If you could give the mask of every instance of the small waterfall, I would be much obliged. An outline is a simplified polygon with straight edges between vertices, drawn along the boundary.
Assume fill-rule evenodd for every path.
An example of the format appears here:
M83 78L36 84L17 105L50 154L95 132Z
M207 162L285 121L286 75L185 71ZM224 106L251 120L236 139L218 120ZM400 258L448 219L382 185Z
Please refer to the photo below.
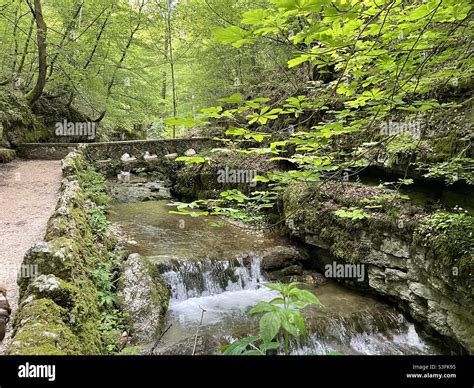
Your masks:
M295 341L291 344L292 354L312 354L323 355L333 352L339 352L345 354L359 354L366 355L389 354L397 355L410 354L429 354L433 351L419 336L413 324L407 321L402 314L387 312L381 316L367 312L362 312L361 317L353 317L353 319L343 319L331 318L329 324L322 323L315 328L311 328L308 338L303 342Z
M265 280L261 272L261 256L254 256L249 263L245 264L243 259L239 257L233 260L213 260L207 259L199 261L181 260L174 260L169 263L160 265L161 277L170 285L172 302L184 301L188 299L216 295L226 292L258 289L263 281Z

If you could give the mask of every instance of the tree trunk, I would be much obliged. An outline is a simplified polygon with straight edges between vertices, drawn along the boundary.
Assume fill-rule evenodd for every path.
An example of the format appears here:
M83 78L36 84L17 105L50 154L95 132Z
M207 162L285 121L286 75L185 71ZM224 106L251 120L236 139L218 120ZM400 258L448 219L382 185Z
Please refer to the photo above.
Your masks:
M138 19L137 24L133 30L132 28L129 38L125 47L122 51L121 56L115 68L110 81L107 87L107 92L105 102L107 103L112 93L112 89L115 84L117 72L121 67L126 57L128 51L133 41L135 35L138 31L141 25L142 21L142 13L145 5L145 1L143 0L140 4L138 12ZM102 121L105 116L107 112L105 109L104 111L100 113L99 117L93 121L98 123Z
M83 68L84 70L88 68L92 61L102 36L106 28L109 18L111 15L113 11L113 7L111 7L110 11L105 18L102 24L98 34L91 52Z
M14 48L14 56L13 60L12 71L13 77L15 77L16 67L17 66L18 54L19 47L17 34L18 28L18 24L20 23L21 15L21 1L19 1L17 7L13 32Z
M162 91L161 95L163 100L165 100L167 95L167 76L166 67L162 72L163 81L162 82ZM168 53L169 49L168 45L169 39L168 32L166 32L165 37L165 44L164 51L166 59L168 60Z
M27 95L27 99L30 105L32 105L41 97L46 83L47 63L47 54L46 39L47 27L43 17L41 4L41 0L34 0L34 10L31 10L36 21L37 31L38 60L38 75L36 83L32 91Z
M31 22L28 32L28 35L24 46L22 55L19 66L17 72L19 77L20 76L23 70L23 69L26 57L28 53L29 42L30 42L33 30L34 24L34 19L32 19Z
M71 34L74 30L74 27L76 23L76 19L81 15L84 1L81 1L78 7L71 20L66 27L65 31L57 48L55 54L50 63L49 70L48 79L52 76L54 70L54 66L59 56L65 42L68 38L72 42Z
M172 11L171 6L169 6L167 18L168 35L169 41L168 40L169 52L169 59L171 75L171 81L173 105L173 117L177 117L177 95L176 91L175 72L175 67L173 56L172 32L171 23ZM176 136L176 126L173 126L173 138L177 137Z

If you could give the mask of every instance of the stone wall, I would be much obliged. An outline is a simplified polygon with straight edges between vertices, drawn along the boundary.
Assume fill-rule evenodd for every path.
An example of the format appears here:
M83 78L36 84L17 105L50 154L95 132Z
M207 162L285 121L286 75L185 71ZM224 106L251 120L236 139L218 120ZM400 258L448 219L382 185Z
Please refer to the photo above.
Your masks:
M419 227L430 215L423 210L393 197L385 190L347 183L329 183L320 187L312 186L291 187L284 195L283 204L287 227L291 235L313 247L312 265L324 272L326 264L334 262L338 264L359 263L365 266L365 282L345 279L339 279L352 286L372 291L393 301L428 331L444 338L451 349L461 353L465 352L474 353L474 299L472 269L472 250L462 257L453 257L451 262L445 260L443 252L430 246L433 235L424 240L416 237ZM358 219L343 218L334 214L338 210L343 209L349 212L356 206L362 208L368 218ZM378 196L390 198L387 202L371 203L373 209L367 209L368 201ZM462 274L452 269L464 268Z
M24 159L39 160L61 160L65 158L68 154L77 148L79 144L75 143L24 143L17 146L17 153L19 157Z
M119 161L122 155L126 153L132 157L138 159L143 158L145 152L163 157L164 155L176 153L182 154L187 150L191 148L198 152L203 149L209 149L217 146L219 142L206 138L191 138L189 139L177 139L143 140L107 142L85 143L86 155L88 159L94 162L104 160L108 160ZM66 157L67 154L79 146L82 143L23 143L18 146L17 152L19 157L26 159L60 160Z
M108 261L115 245L115 239L108 233L102 234L95 230L87 215L87 210L93 208L97 204L85 198L85 192L81 186L81 179L78 174L83 170L85 162L81 153L77 152L69 155L63 162L63 176L58 203L55 212L49 220L44 240L31 248L25 256L22 269L32 269L29 273L36 275L28 277L24 276L19 279L20 293L19 309L15 317L13 339L12 343L8 351L10 355L73 355L102 354L105 347L99 331L100 315L98 287L92 274L101 264Z

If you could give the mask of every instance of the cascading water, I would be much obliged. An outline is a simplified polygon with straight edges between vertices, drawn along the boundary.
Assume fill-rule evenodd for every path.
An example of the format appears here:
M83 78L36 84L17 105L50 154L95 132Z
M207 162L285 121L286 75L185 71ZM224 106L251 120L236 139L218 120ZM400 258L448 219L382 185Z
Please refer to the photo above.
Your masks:
M169 284L171 292L172 301L183 301L189 298L202 297L219 294L228 291L253 290L258 289L264 280L261 270L261 257L257 256L252 259L249 267L245 266L241 257L237 257L234 261L224 260L213 260L209 259L201 261L175 260L173 264L162 265L160 269L162 278Z
M263 286L265 279L261 270L261 257L257 255L250 260L250 264L245 266L242 258L238 257L233 260L209 260L197 261L175 260L172 264L160 265L161 276L168 283L171 293L169 315L179 321L180 325L187 326L194 326L201 321L202 312L204 309L203 321L204 325L215 324L228 315L245 317L247 310L261 300L270 300L279 295Z
M261 258L256 254L246 266L241 258L233 260L207 260L190 262L185 260L179 260L160 267L162 276L169 285L172 293L167 323L172 325L170 331L159 351L163 354L173 354L177 351L183 352L183 346L189 352L189 346L198 329L200 337L205 337L207 342L201 346L201 353L216 353L216 346L236 339L255 334L258 326L258 318L250 318L247 313L250 308L260 301L274 299L279 294L265 287L265 278L261 269ZM436 353L435 349L424 342L418 335L413 324L406 321L402 314L370 298L351 293L336 284L327 284L313 290L319 297L326 307L315 306L303 311L310 335L303 341L293 341L290 347L292 354L326 354L330 352L340 352L344 354L429 354Z
M209 221L223 222L210 217L186 220L184 228L169 215L166 201L134 204L119 204L111 220L118 224L137 243L127 247L131 250L147 256L156 266L172 292L166 326L172 325L159 342L155 354L192 354L195 348L197 354L220 354L219 346L257 333L259 319L248 315L249 309L260 301L274 299L278 294L265 287L265 275L261 269L261 257L258 252L265 247L286 244L282 242L255 236L227 223L221 228L212 228L208 226ZM372 298L347 289L334 282L329 282L316 288L307 285L308 290L316 294L325 307L311 306L303 311L309 333L307 340L292 343L290 349L293 354L326 354L330 352L340 352L346 354L441 354L440 350L422 340L413 325L394 309Z

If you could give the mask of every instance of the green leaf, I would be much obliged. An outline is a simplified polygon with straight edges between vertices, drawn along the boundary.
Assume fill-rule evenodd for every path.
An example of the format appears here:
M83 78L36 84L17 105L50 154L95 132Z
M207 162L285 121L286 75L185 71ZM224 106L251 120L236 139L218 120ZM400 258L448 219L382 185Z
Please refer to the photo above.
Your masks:
M281 346L279 342L272 342L268 343L262 342L262 346L261 344L260 349L261 350L265 353L266 351L271 350L279 349L280 347Z
M238 93L234 93L236 94L232 94L230 97L222 98L221 98L217 101L231 104L238 104L243 102L243 98L242 94Z
M243 353L243 355L248 356L260 356L264 355L261 351L254 349L250 350L248 350Z
M279 312L269 312L264 314L260 321L260 335L262 339L266 344L272 341L278 333L281 327L281 320Z
M237 48L242 46L244 44L249 43L253 40L246 38L248 37L248 33L240 27L234 26L223 28L218 28L213 31L213 34L216 41L225 44L231 44Z
M254 315L259 313L266 312L274 311L275 309L275 307L271 305L271 304L267 302L261 301L250 310L249 313L250 315Z
M177 161L183 161L187 164L197 164L204 163L208 160L206 158L198 156L192 156L190 157L184 156L174 159Z
M224 350L224 355L239 355L243 354L243 353L249 345L259 340L259 337L255 336L251 336L241 340L233 342L233 343L228 345L222 346L218 349L223 350Z
M229 128L225 133L227 135L241 136L247 133L248 133L248 131L242 128L241 128L231 127L233 128Z
M282 290L284 285L280 283L267 283L266 282L265 287L271 290L273 290L281 293Z
M310 60L311 56L307 55L302 55L297 57L296 57L289 60L288 63L288 67L291 68L295 67L301 64Z
M321 303L317 297L312 293L306 290L295 288L290 291L289 295L291 296L295 296L298 300L306 302L309 304L312 304L321 305Z
M264 9L253 9L255 10L248 11L243 14L243 17L241 21L243 24L252 25L262 25L264 24L264 20L268 14L268 10Z
M301 314L297 313L294 317L295 325L299 331L301 335L306 336L307 334L305 323L303 316Z
M291 310L287 309L282 309L281 311L280 309L281 320L281 324L284 330L285 330L289 333L294 337L296 337L298 333L297 328L295 324L295 312Z
M352 207L348 209L340 209L334 212L334 214L341 218L346 218L354 220L359 220L368 218L372 217L369 214L362 211L364 210L357 208Z

